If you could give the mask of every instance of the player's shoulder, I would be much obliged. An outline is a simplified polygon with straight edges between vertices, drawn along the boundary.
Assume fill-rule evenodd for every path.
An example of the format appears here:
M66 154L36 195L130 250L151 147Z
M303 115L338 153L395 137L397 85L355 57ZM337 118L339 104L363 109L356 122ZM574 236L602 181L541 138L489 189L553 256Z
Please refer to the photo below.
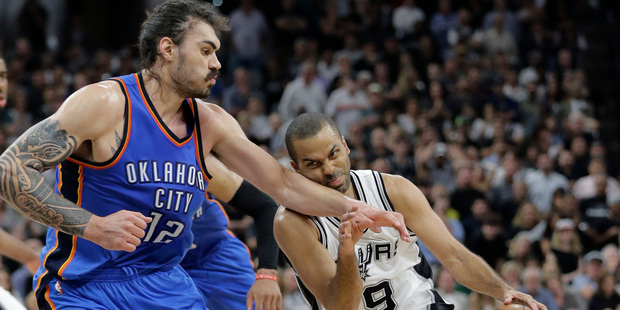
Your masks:
M415 189L417 189L416 185L404 177L398 175L386 173L379 173L383 182L385 189L386 193L388 197L399 196Z
M280 205L275 215L274 220L274 228L278 227L283 228L291 228L300 227L298 226L311 223L311 219L308 215L302 214L292 210Z
M123 113L125 109L127 98L125 93L117 82L107 80L85 86L78 90L68 97L64 104L70 108L76 108L80 107L105 111L107 116L116 112Z
M317 227L313 223L310 217L292 210L280 205L274 217L274 234L277 240L297 240L315 238L318 240L319 234Z

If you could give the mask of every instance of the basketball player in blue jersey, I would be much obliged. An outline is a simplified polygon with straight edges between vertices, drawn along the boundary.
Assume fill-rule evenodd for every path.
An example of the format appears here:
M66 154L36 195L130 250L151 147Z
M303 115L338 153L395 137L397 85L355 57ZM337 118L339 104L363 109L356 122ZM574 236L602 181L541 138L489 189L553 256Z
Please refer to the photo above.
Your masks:
M323 187L283 167L267 153L247 139L237 122L220 107L193 98L207 98L221 67L215 52L220 48L219 34L227 28L227 20L214 6L198 0L171 0L158 5L143 24L138 43L143 68L140 72L89 85L69 96L56 113L29 129L0 156L0 196L29 218L49 226L46 244L41 254L42 264L34 278L39 308L46 309L77 307L91 309L124 309L130 305L137 309L206 309L204 303L193 282L179 264L192 243L192 218L203 202L209 176L203 157L211 152L216 153L227 166L280 203L300 212L323 216L342 216L362 227L380 231L380 226L395 226L405 242L410 239L401 214L379 210L361 201L350 199L340 193ZM56 187L51 187L44 182L41 172L56 167Z
M430 267L422 255L416 242L408 243L399 242L399 233L388 228L378 233L357 228L354 221L340 220L336 217L309 217L281 207L274 221L274 233L279 245L290 261L301 282L300 286L306 299L314 309L404 309L411 310L434 309L453 309L452 305L446 304L433 288ZM394 210L403 214L413 240L421 239L458 281L469 288L501 300L506 304L518 300L526 303L534 310L547 308L529 295L517 291L504 282L481 258L475 255L454 239L437 215L433 212L425 198L417 187L403 177L367 170L350 170L349 150L335 123L325 115L314 113L298 116L288 127L285 140L293 169L318 184L335 189L352 198L363 200L379 209Z
M230 171L211 154L205 159L212 177L207 189L210 195L195 215L192 230L194 237L192 246L181 263L181 265L191 277L205 301L207 307L211 309L232 310L252 309L254 303L255 309L274 310L281 309L282 297L277 281L277 265L279 249L273 235L273 220L277 207L275 201L248 182ZM248 249L228 228L229 220L222 206L211 194L235 208L253 217L257 233L258 267L255 274Z

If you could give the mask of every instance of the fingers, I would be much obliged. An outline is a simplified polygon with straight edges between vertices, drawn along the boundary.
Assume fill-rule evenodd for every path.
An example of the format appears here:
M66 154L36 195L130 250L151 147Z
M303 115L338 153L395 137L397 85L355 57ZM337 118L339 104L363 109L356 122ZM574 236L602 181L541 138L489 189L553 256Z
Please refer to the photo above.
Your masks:
M402 214L398 213L393 213L393 215L398 222L399 222L399 226L398 227L394 226L399 232L402 240L407 242L411 242L411 240L410 235L403 217Z
M254 303L254 299L252 294L248 294L246 300L246 306L247 310L252 310L252 307Z

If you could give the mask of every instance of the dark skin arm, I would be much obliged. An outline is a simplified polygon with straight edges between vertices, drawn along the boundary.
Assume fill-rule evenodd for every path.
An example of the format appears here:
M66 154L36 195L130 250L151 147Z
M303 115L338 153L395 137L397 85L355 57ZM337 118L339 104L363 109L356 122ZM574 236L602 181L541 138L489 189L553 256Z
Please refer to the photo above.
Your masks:
M280 206L274 221L274 234L279 245L290 261L293 267L305 285L326 309L351 310L357 309L361 300L362 288L362 282L360 277L357 258L354 252L354 245L361 238L362 232L356 228L354 220L343 221L339 227L339 242L338 263L334 262L333 258L319 240L319 231L308 217Z

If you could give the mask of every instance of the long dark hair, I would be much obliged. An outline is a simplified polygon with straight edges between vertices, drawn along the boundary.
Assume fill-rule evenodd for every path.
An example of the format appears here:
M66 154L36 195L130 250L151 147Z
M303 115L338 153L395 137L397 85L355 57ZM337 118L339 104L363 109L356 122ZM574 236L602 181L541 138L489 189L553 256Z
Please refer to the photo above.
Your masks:
M159 41L164 37L169 37L176 45L181 44L185 34L192 26L197 21L202 21L212 26L217 36L229 29L228 22L228 18L219 12L215 6L198 0L169 0L157 6L152 13L147 13L147 18L142 25L139 37L139 48L142 68L146 69L150 69L155 63L159 55L158 48Z

